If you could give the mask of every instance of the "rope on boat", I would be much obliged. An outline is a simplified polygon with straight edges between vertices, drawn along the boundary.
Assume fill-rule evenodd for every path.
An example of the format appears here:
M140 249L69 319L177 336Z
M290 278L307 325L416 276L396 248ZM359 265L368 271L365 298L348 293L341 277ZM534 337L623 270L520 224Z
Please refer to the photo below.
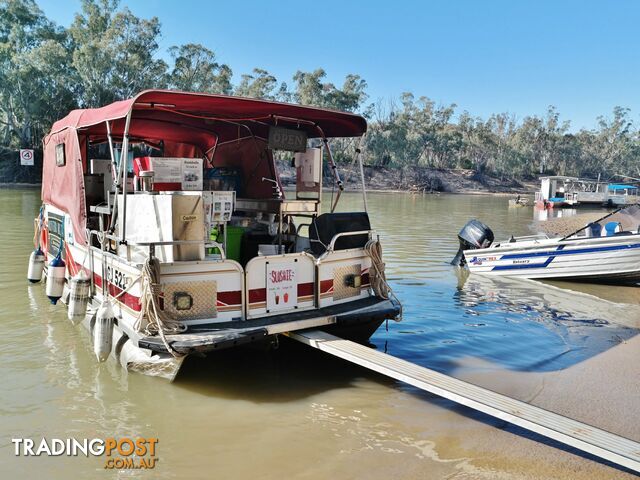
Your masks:
M44 204L39 211L38 217L34 218L34 239L33 237L34 248L41 248L41 236L42 228L44 224Z
M371 239L365 244L364 248L365 252L369 255L372 261L372 267L373 275L370 275L370 285L374 292L377 296L386 300L393 298L400 306L400 313L396 320L397 321L401 321L402 317L402 305L390 286L386 280L385 269L385 264L382 259L382 248L380 242L375 239Z
M178 321L168 316L159 306L159 299L162 292L161 284L159 283L160 275L160 270L159 261L155 258L147 258L142 270L142 276L143 282L140 300L141 304L141 310L135 325L136 331L142 331L146 334L152 336L159 335L168 352L176 358L184 356L173 349L169 344L166 338L166 334L173 334L186 332L187 326ZM143 326L142 322L146 315L148 322Z

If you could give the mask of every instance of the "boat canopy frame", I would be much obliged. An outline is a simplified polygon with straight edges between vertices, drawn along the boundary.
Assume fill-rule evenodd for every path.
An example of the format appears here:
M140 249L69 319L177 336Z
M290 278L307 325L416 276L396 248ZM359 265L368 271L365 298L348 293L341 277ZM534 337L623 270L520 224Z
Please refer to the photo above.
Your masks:
M304 131L308 138L320 138L326 150L328 162L339 190L330 210L334 211L344 187L333 158L328 139L335 137L363 137L367 128L366 120L361 116L349 112L256 99L210 94L160 90L146 90L130 99L119 101L100 108L74 110L53 125L51 131L44 139L44 159L42 199L67 212L72 218L75 237L79 243L85 243L86 209L84 194L84 175L87 171L88 144L108 143L116 187L123 196L123 208L126 213L127 183L126 161L116 162L114 143L121 143L121 158L127 158L130 145L135 142L163 141L166 156L202 158L211 165L220 146L244 143L248 140L254 144L259 153L256 165L264 161L264 151L268 158L266 163L275 181L279 183L272 154L267 145L269 129L274 126ZM360 165L365 209L367 205L363 169ZM116 214L114 210L110 227L113 232ZM355 154L361 165L360 147ZM126 233L123 228L121 239L124 243ZM64 152L60 155L60 144Z

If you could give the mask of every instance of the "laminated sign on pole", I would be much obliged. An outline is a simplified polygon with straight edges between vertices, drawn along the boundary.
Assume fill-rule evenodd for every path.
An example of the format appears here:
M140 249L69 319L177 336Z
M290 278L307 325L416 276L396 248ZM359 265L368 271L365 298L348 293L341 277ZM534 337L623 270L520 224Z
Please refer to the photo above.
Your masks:
M20 152L20 164L23 166L33 166L34 164L34 150L32 149L21 149Z

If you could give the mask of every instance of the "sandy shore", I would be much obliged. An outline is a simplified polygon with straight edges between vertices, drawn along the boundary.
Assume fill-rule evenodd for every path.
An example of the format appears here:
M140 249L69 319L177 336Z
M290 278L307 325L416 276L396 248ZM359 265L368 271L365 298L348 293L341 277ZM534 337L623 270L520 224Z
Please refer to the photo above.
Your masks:
M627 340L598 355L564 370L544 373L531 373L502 370L496 371L495 366L472 360L462 363L455 376L484 387L640 442L640 335ZM521 435L507 435L504 431L485 425L471 431L465 439L464 447L473 450L474 443L483 445L482 458L473 460L474 466L499 472L522 472L514 478L591 478L624 479L638 478L632 474L587 458L572 450L556 448L558 444L541 441L541 437L522 435L523 431L505 423L505 430Z

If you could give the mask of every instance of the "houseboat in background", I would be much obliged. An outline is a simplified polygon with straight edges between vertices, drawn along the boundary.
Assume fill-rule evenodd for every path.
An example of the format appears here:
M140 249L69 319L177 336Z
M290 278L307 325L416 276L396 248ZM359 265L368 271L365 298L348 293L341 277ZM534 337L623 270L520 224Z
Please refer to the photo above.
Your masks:
M594 206L604 206L615 207L634 204L640 201L637 185L629 184L615 184L598 180L566 176L548 176L540 178L540 190L535 193L535 207L542 209L551 208L572 207L589 205Z
M336 212L343 186L330 150L330 137L361 137L368 127L364 118L350 113L254 99L195 93L151 90L101 108L76 110L55 124L44 140L42 207L36 220L35 249L30 258L28 277L33 283L46 276L46 293L54 304L59 300L67 304L69 319L89 329L98 361L113 357L127 369L173 379L187 355L199 355L254 342L273 342L278 334L309 328L321 328L349 339L365 342L386 319L398 319L402 308L386 282L379 241L369 222L362 174L364 212ZM283 192L273 152L286 151L296 168L296 192ZM337 191L327 213L321 213L323 162L329 165Z
M622 206L640 203L639 188L637 185L627 184L607 184L607 199L606 201L609 206Z

